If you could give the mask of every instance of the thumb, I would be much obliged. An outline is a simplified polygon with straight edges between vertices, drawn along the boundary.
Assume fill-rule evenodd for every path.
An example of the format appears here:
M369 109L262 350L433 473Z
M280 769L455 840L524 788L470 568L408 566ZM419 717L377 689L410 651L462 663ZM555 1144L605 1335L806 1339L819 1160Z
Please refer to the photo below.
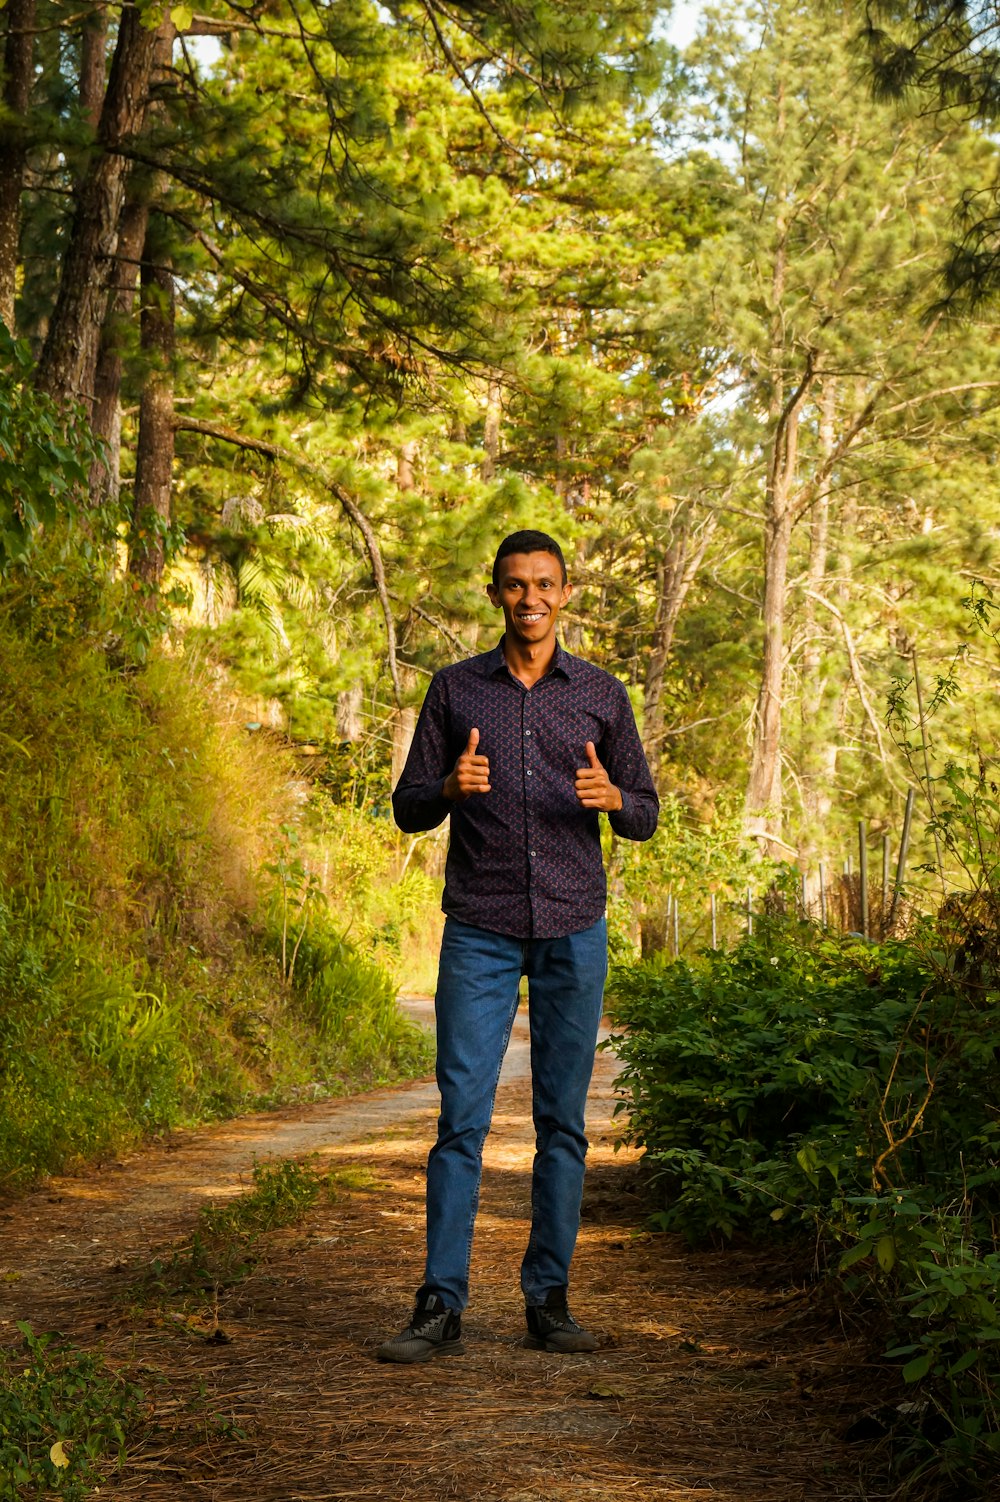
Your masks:
M593 742L587 741L585 748L587 757L591 767L595 769L601 769L601 764L597 756L595 747Z
M474 755L478 746L480 735L478 728L473 727L470 731L468 742L466 749L466 754Z

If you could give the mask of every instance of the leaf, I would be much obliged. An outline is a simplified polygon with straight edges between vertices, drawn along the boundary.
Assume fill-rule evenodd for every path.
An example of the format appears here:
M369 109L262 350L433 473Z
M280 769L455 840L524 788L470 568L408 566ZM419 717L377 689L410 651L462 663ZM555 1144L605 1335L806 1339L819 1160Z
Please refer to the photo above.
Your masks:
M178 4L171 9L170 16L178 32L185 32L190 28L193 18L192 10L186 5Z
M595 1382L583 1392L585 1397L599 1400L622 1399L627 1395L621 1387L611 1383L601 1382Z
M840 1259L839 1266L840 1270L845 1270L869 1255L871 1248L865 1241L861 1241L843 1253Z
M895 1264L896 1256L895 1242L893 1235L883 1235L877 1242L875 1248L876 1259L881 1270L885 1273L889 1273Z
M70 1461L62 1441L58 1440L52 1445L49 1452L49 1458L52 1464L58 1468L68 1468Z
M914 1358L903 1367L902 1372L903 1380L908 1383L916 1382L926 1376L934 1360L934 1353L930 1351Z

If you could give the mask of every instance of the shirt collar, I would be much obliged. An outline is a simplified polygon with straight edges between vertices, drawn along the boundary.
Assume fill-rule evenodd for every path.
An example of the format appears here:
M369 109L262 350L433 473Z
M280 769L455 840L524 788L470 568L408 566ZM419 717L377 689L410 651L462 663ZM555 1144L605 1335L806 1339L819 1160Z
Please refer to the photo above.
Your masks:
M481 657L483 676L490 678L502 673L510 676L503 649L504 638L502 636L496 647ZM576 667L576 659L563 648L557 640L555 655L547 676L558 673L568 679L573 679Z

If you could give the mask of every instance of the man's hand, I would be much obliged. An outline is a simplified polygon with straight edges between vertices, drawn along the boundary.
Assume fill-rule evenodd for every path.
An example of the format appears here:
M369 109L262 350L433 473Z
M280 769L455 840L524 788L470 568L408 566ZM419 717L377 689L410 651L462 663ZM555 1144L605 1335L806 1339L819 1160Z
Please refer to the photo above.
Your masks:
M466 748L459 757L453 770L444 781L443 796L452 801L464 801L474 794L490 793L491 789L489 778L489 761L486 756L478 755L479 732L477 728L471 728Z
M610 780L606 770L598 759L594 743L587 741L585 749L589 765L577 770L575 778L576 796L583 807L609 812L621 810L623 803L620 791Z

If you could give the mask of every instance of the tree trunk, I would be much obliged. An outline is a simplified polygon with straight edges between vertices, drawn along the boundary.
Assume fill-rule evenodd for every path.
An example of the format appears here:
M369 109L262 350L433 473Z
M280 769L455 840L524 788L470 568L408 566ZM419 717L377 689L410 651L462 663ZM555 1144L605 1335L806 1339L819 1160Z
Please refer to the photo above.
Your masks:
M828 489L824 488L814 503L810 515L809 555L804 613L805 640L801 662L802 689L800 699L802 740L800 762L803 795L806 811L813 827L806 834L811 843L816 832L824 827L831 807L831 750L835 764L836 748L831 737L830 690L820 671L828 650L825 621L821 630L816 614L814 594L823 590L827 569L829 546L830 501ZM819 449L824 461L830 460L835 442L836 383L829 379L823 385L819 403Z
M340 741L352 743L360 740L364 729L362 713L364 700L364 684L358 680L349 688L338 693L336 704L336 717L337 733Z
M659 764L664 736L663 683L677 623L687 595L696 578L709 543L717 525L717 517L711 513L696 534L692 527L692 510L686 507L681 520L680 535L675 537L666 553L658 559L656 568L657 600L649 663L644 690L644 743L653 768L654 779L659 783Z
M0 127L0 319L12 334L15 330L15 294L20 224L20 203L27 152L25 120L29 109L33 76L34 35L36 0L8 0L5 10L7 21L4 51L3 107L6 119Z
M102 330L94 383L94 400L91 418L94 433L104 441L104 461L97 460L92 467L89 484L91 504L117 501L120 487L121 413L120 391L123 369L123 351L127 329L132 319L136 288L149 216L149 205L128 195L123 213L115 264L116 269L107 316Z
M165 564L165 533L170 521L171 484L174 447L173 406L174 298L173 277L161 215L152 214L141 269L141 347L148 366L140 402L131 548L128 572L154 593L159 587Z
M787 576L793 518L792 491L796 474L799 418L814 379L813 356L809 351L800 383L776 416L769 458L765 501L763 625L764 640L761 682L754 713L751 763L745 806L746 832L764 840L774 835L780 843L782 823L782 703L784 679L784 629L787 599Z
M106 50L107 28L106 11L100 7L86 17L83 23L81 39L81 61L79 85L79 103L82 119L96 131L98 127L106 88Z
M751 765L746 800L747 828L749 833L764 837L768 834L780 835L782 814L781 749L781 721L784 663L784 624L790 539L790 514L786 508L779 510L770 509L765 528L765 571L763 607L764 641L761 681L755 708Z
M411 439L403 442L400 446L397 459L396 485L402 491L412 490L415 486L414 467L417 451L417 442Z
M141 131L146 113L155 58L167 32L172 39L173 27L168 18L156 32L144 28L140 10L130 7L122 11L114 57L97 133L97 150L78 190L75 214L61 272L59 292L36 374L37 387L60 401L83 400L89 412L92 403L100 334L104 321L120 233L129 163L118 151Z
M393 709L391 717L391 787L395 787L402 772L413 739L418 711L417 707L412 704ZM409 692L415 687L416 675L413 670L401 665L399 669L400 685L404 692Z
M488 387L486 410L485 414L483 444L484 455L480 468L481 480L488 481L494 478L500 447L501 403L501 387L497 381L491 380Z

